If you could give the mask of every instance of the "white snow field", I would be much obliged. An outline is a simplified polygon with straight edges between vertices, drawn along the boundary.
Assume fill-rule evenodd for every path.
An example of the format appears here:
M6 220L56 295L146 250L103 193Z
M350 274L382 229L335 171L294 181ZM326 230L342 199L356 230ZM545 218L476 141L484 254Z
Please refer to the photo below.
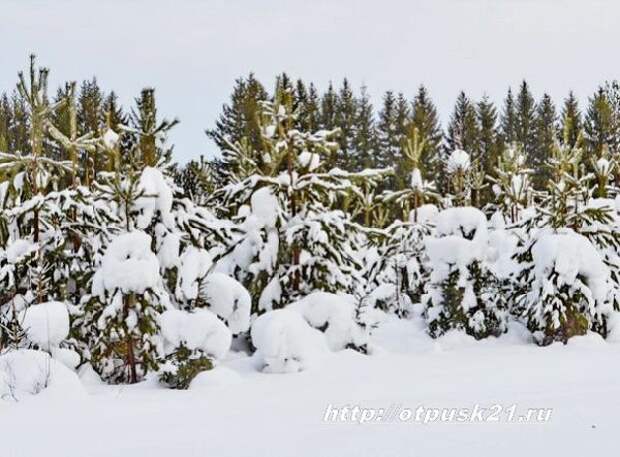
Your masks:
M514 324L506 335L477 342L461 333L450 333L434 341L424 334L421 321L389 319L373 334L374 352L369 356L348 350L326 354L321 360L300 373L270 374L259 371L258 360L234 353L212 371L201 374L188 391L169 390L149 381L133 386L107 386L96 381L91 372L81 372L87 396L69 379L63 390L56 380L53 388L17 402L0 400L0 454L4 457L29 457L214 456L218 457L269 456L434 456L613 455L617 447L620 404L620 347L614 334L606 341L593 334L572 338L566 346L555 344L543 348L529 342L527 334ZM498 421L453 422L391 421L344 421L324 420L329 405L333 408L351 407L416 409L420 406L431 408L474 408L475 404L485 408L498 404L504 407ZM552 408L548 422L508 422L507 408L516 404L516 417L530 408Z

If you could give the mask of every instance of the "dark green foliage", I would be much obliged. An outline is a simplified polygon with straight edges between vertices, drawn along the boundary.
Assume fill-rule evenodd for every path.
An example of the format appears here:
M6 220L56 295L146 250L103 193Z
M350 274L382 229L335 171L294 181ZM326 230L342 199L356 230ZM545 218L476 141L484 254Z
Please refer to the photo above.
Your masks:
M198 349L191 350L182 345L162 360L162 368L158 379L169 388L186 390L189 387L192 381L199 373L212 369L213 365L211 359L202 351Z
M321 119L320 123L321 127L327 130L333 130L337 125L337 117L338 97L332 83L330 82L327 90L321 99Z
M215 143L219 150L225 149L228 142L234 143L245 137L250 139L253 147L259 147L261 142L257 116L259 103L267 99L267 93L261 84L251 72L247 78L236 79L229 103L222 106L222 113L216 122L215 128L206 131L207 136Z
M175 183L183 190L183 194L189 198L197 202L204 203L209 197L214 190L212 162L206 161L202 155L198 161L193 160L189 162L183 167L175 173Z
M134 294L126 294L122 296L122 307L118 312L105 314L109 302L101 302L97 297L93 297L90 302L85 305L85 312L93 319L83 324L92 328L89 334L94 340L89 342L90 354L90 360L95 370L108 382L113 384L124 383L135 383L143 379L147 372L157 371L159 355L156 340L159 331L158 316L164 309L158 302L158 297L149 291L142 295ZM130 325L129 315L136 321ZM111 302L116 298L108 297Z
M462 288L458 287L459 275L458 270L453 269L446 278L437 285L442 294L442 311L438 313L437 317L429 321L428 326L428 332L435 339L451 329L464 329L466 326L467 318L460 305L463 299L464 292Z
M461 92L457 98L456 104L448 125L447 132L447 147L449 152L455 149L462 149L468 152L473 160L478 160L480 156L480 132L475 105L469 99L464 92Z
M572 91L570 91L568 97L565 99L561 114L560 125L561 130L569 146L575 146L579 138L582 131L582 118L577 99Z
M535 120L536 109L535 102L528 85L525 79L521 84L516 98L515 109L515 114L516 120L514 141L523 145L524 152L529 163L532 164L534 160L535 138L536 125Z
M449 274L439 283L431 286L431 292L428 298L426 313L429 333L433 338L439 337L448 331L454 329L462 330L477 339L481 339L491 336L498 336L506 331L507 306L500 289L498 280L488 271L482 269L479 261L474 261L467 266L467 278L461 278L462 271L451 265ZM465 282L468 287L462 287Z
M358 100L355 119L355 128L354 135L352 139L352 147L355 152L353 170L358 171L368 168L378 168L377 160L378 148L373 108L365 88L362 87L360 96Z
M556 285L556 291L553 295L543 294L542 303L539 307L546 310L541 319L538 315L538 308L530 309L527 314L527 321L528 329L534 334L536 343L544 346L557 342L565 343L573 336L585 335L591 326L586 314L586 310L588 306L588 300L582 292L573 288L566 283L557 288L558 273L552 272L548 280ZM602 317L600 322L595 323L593 330L597 331L606 337L607 331L606 319ZM559 326L555 326L553 316L556 312L559 316ZM584 278L580 276L579 281L584 282Z
M420 86L413 102L412 109L412 126L418 129L421 141L424 141L424 146L421 156L421 164L420 169L424 171L424 179L437 182L442 180L438 174L440 170L440 152L443 136L440 125L437 110L430 97L427 90L424 86Z
M544 166L547 159L552 153L553 147L558 138L557 117L555 107L551 98L548 94L544 94L542 99L536 109L535 130L535 145L531 152L529 165L534 171L533 179L535 187L538 189L544 188L549 177L549 170Z
M337 153L336 166L343 169L348 170L353 169L353 155L355 152L353 142L354 137L357 106L357 101L349 83L347 79L344 79L343 83L338 95L335 120L336 120L336 127L340 129L338 137L339 149Z
M389 163L393 163L397 154L397 150L400 144L398 136L396 116L396 98L393 92L389 91L385 93L381 110L378 115L377 128L377 136L380 153L376 164L380 167L385 167Z
M497 111L494 105L485 94L477 106L477 115L479 130L479 162L484 173L488 176L493 176L495 167L496 166L504 148L501 134L498 132L497 119ZM483 205L492 200L493 196L490 188L486 188L481 196L481 202Z
M517 141L517 119L515 103L511 88L509 88L507 95L504 101L504 104L500 122L501 126L501 133L504 143L509 144Z
M618 127L615 121L612 107L603 88L599 88L595 94L589 99L589 103L584 121L585 160L591 159L595 160L601 156L606 146L615 151L618 133Z

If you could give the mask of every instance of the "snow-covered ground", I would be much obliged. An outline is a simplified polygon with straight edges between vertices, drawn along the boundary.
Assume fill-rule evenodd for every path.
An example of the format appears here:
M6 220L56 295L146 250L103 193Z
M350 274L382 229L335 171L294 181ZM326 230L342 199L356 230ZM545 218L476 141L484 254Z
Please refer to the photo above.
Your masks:
M433 456L612 455L617 447L620 401L620 344L593 334L572 338L566 346L556 344L541 348L527 341L527 334L514 325L506 335L477 342L461 333L450 333L436 340L430 339L416 321L390 319L376 331L373 340L377 348L371 357L347 350L328 354L318 363L299 373L269 374L257 371L256 360L233 353L219 368L201 375L188 391L169 390L149 382L131 386L111 386L99 384L86 374L82 376L86 394L71 384L70 389L55 388L17 402L0 402L0 453L3 457L188 456L242 457L247 456ZM408 421L324 421L327 408L354 407L416 410L420 406L431 408L489 408L497 404L504 407L498 421L421 423L413 417ZM548 422L508 422L507 408L516 404L516 417L530 408L553 408Z

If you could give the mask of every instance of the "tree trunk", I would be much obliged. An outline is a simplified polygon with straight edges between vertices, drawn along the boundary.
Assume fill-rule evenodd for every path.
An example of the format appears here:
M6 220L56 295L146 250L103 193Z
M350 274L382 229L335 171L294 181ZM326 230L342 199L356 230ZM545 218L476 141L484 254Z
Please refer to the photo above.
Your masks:
M134 385L137 381L137 376L136 361L135 357L133 340L130 332L128 330L126 342L127 348L127 358L126 362L130 369L130 383ZM124 296L124 311L123 315L125 320L127 318L130 310L133 306L134 297L132 293Z

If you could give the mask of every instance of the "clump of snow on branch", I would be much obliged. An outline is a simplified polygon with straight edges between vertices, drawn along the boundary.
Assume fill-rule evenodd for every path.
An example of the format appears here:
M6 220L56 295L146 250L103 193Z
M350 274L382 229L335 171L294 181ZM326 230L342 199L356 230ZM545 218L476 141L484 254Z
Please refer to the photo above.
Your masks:
M197 310L193 312L172 309L164 312L159 318L159 322L162 334L166 342L172 349L183 346L191 350L198 349L203 351L208 355L216 359L224 357L230 348L232 337L231 332L217 316L208 310Z
M461 149L454 149L448 158L447 165L447 171L450 175L458 172L463 173L468 171L471 165L471 161L470 156L467 152Z
M180 260L180 265L178 277L178 287L185 299L189 300L196 299L198 296L200 282L207 274L213 264L211 257L207 251L190 245L184 252Z
M335 294L323 292L314 292L288 306L289 309L299 312L312 327L319 329L323 329L330 349L336 351L351 347L356 348L365 348L368 344L372 328L376 327L383 317L383 313L371 306L367 306L358 310L356 306L356 300L354 296L346 294Z
M251 297L245 287L233 278L221 273L212 273L206 277L201 289L201 295L209 307L209 309L225 321L232 332L235 334L249 330L250 325Z
M109 245L103 257L101 267L96 273L93 279L92 291L94 295L102 296L105 291L112 292L118 289L125 293L134 292L140 294L144 293L147 289L155 288L160 281L159 266L159 261L157 257L151 250L151 237L142 231L134 231L117 236Z
M548 284L549 278L553 273L557 274L556 286L560 287L565 284L575 287L579 285L583 286L590 306L593 310L595 304L603 305L610 291L610 273L597 250L587 238L576 233L566 232L567 233L547 234L543 235L532 248L532 253L536 283L534 289L535 293L540 290L544 295L549 289Z
M457 207L446 209L442 211L435 217L436 230L437 236L444 236L453 235L469 239L476 239L482 242L486 242L487 232L487 219L483 212L476 208L470 207Z
M142 172L137 189L143 194L136 201L133 209L140 213L137 218L137 224L138 228L143 229L147 228L151 223L156 213L159 213L163 222L167 227L171 227L174 222L174 218L171 212L173 201L173 193L164 176L160 170L150 167L146 167Z

